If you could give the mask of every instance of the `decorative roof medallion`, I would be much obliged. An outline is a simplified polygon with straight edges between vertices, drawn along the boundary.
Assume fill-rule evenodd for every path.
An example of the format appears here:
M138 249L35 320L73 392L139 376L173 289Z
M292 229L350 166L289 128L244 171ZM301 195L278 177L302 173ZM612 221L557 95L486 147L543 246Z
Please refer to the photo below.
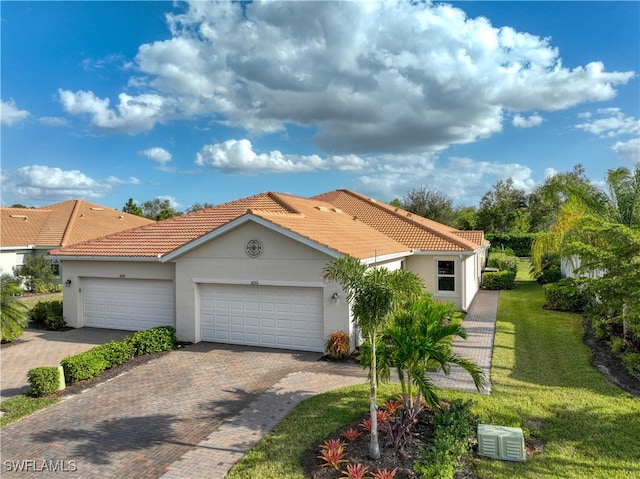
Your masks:
M252 239L247 243L246 247L246 251L247 255L254 258L260 256L263 251L263 246L260 240L256 239Z

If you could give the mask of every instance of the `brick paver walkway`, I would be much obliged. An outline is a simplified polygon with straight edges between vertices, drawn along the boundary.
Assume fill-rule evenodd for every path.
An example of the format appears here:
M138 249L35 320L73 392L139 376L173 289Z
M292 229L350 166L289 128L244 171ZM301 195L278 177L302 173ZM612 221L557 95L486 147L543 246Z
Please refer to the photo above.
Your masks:
M120 340L133 333L129 331L119 331L106 329L88 328L81 328L62 332L32 329L25 330L23 335L15 341L15 344L3 345L0 349L0 396L2 400L22 393L30 389L28 384L27 373L30 369L41 366L58 366L64 357L85 351L99 344L103 344L112 340Z
M485 374L486 384L485 388L481 393L490 394L491 390L490 374L499 297L499 291L479 290L463 322L465 328L467 332L467 339L455 338L453 342L453 351L463 358L470 360L479 365ZM469 374L460 367L452 366L449 375L440 372L432 375L436 385L443 388L460 390L467 392L478 392Z

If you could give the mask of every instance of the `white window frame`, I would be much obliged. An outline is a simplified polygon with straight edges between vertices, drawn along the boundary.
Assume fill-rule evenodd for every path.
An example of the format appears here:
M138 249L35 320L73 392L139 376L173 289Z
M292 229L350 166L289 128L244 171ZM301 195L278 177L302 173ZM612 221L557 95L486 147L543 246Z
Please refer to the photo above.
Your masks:
M457 281L457 274L456 260L448 258L441 258L436 260L436 266L435 270L436 276L436 290L438 294L449 294L453 295L457 293L457 287L456 289ZM453 274L440 274L440 270L439 263L444 261L453 263ZM453 278L453 290L444 290L440 289L440 278Z

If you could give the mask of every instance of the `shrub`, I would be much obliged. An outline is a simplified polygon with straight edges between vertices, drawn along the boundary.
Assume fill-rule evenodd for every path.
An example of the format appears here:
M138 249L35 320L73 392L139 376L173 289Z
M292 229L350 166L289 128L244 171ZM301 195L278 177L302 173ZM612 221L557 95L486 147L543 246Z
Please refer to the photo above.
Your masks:
M48 284L52 283L55 277L51 262L42 256L35 257L29 256L26 259L24 264L15 268L15 276L23 281L29 291L36 291L36 285L41 284Z
M132 343L126 339L122 341L112 341L96 347L92 348L98 352L108 364L107 368L111 368L124 363L134 357L134 349Z
M66 323L63 318L63 304L62 300L50 300L48 301L40 301L34 305L29 314L30 319L36 323L53 330L59 329L65 325Z
M139 331L135 333L128 339L131 343L134 356L144 355L162 351L168 351L172 350L176 342L175 332L175 328L171 326L159 326L143 331Z
M542 285L552 283L559 282L562 278L562 274L560 269L548 269L544 270L538 274L536 279L537 283Z
M415 464L414 470L424 478L453 479L456 470L460 467L460 460L468 451L470 447L470 439L473 435L477 424L477 419L470 413L470 401L453 400L453 402L439 410L433 419L434 431L433 441L428 448L423 449L421 460Z
M621 355L621 359L623 364L629 372L631 374L639 378L640 378L640 353L625 353Z
M525 257L530 256L532 242L536 235L532 234L487 233L485 236L487 240L491 242L492 248L510 249L519 257Z
M56 331L62 328L66 325L66 322L62 316L51 316L46 319L45 320L44 325L47 329L51 330Z
M344 448L345 445L342 441L335 439L326 440L320 449L320 455L317 457L324 461L322 467L331 467L339 471L340 464L347 462L345 458L346 452Z
M518 258L514 256L510 256L506 254L502 253L496 253L489 256L487 264L489 267L493 267L497 268L502 271L503 270L511 271L517 274L518 268Z
M482 277L483 285L486 289L495 290L513 289L515 286L515 281L516 273L509 271L500 271L498 272L485 272Z
M544 284L543 289L547 307L554 310L561 311L566 311L579 312L584 310L590 302L590 293L585 284L579 282L572 278L565 278L556 283Z
M102 353L96 347L82 353L64 358L61 362L67 382L74 383L83 380L90 379L102 373L108 368L109 364Z
M336 331L331 333L325 345L324 351L331 359L345 359L349 356L350 350L350 343L349 336L343 331Z
M57 392L59 387L59 371L57 367L52 366L50 367L37 367L29 370L27 374L29 382L31 386L31 393L33 396L40 397Z

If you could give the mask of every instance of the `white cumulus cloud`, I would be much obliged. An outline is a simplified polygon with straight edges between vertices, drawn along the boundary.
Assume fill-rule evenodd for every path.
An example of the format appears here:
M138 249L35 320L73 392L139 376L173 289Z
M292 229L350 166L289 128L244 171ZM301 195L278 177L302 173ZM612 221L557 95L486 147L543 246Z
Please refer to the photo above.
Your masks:
M357 155L335 155L323 160L319 155L304 155L284 154L277 150L264 153L256 153L250 140L246 139L235 140L231 139L222 143L205 145L196 156L195 163L200 166L207 166L228 173L258 174L279 172L280 173L308 172L325 169L338 169L348 171L356 171L363 168L365 161Z
M617 142L611 147L619 157L632 165L634 165L640 162L640 137L624 142Z
M529 128L533 127L538 126L544 121L543 117L537 114L534 114L528 117L525 117L517 113L512 120L512 124L517 127L525 128Z
M18 108L13 100L10 100L7 102L0 100L0 124L10 126L20 122L24 120L30 116L29 112Z
M140 151L139 154L145 156L150 159L158 163L163 166L170 162L172 158L171 153L165 149L160 147L153 147Z
M629 81L635 73L608 71L599 61L569 67L562 64L559 50L546 39L505 26L494 26L485 17L470 18L460 9L450 5L425 2L189 2L184 13L167 15L171 38L140 46L132 68L136 71L116 105L92 92L60 90L60 99L68 114L87 115L95 128L134 134L150 130L157 124L176 119L204 118L259 134L285 130L288 125L313 126L315 145L330 155L365 155L392 152L438 152L453 144L469 143L501 131L505 116L518 112L523 127L539 121L534 111L555 111L585 103L612 99L616 87ZM251 165L295 170L303 167L302 162L274 152L243 158ZM240 165L239 159L222 159L220 151L226 148L225 157L240 155L243 145L227 146L201 152L205 161L220 165Z
M634 134L640 134L640 120L634 118L625 114L618 108L608 108L606 109L601 109L597 111L599 118L589 122L584 122L576 125L577 128L602 137L616 137L621 135Z
M431 190L436 190L466 204L477 205L481 197L499 180L513 179L514 187L529 192L535 187L531 168L515 163L507 164L473 160L469 158L453 157L445 160L425 159L415 155L413 164L406 155L401 155L403 160L394 167L387 160L379 162L381 166L356 180L356 190L376 198L389 200L403 197L407 191L425 185Z
M65 118L59 117L44 116L37 119L42 124L47 126L58 127L66 126L67 125L67 121Z
M18 197L34 201L43 200L49 201L56 200L64 200L72 198L94 198L103 197L112 190L113 186L124 184L138 184L138 180L132 177L126 180L122 180L112 176L103 181L96 180L77 170L63 170L59 168L40 165L19 167L12 181L13 193Z

